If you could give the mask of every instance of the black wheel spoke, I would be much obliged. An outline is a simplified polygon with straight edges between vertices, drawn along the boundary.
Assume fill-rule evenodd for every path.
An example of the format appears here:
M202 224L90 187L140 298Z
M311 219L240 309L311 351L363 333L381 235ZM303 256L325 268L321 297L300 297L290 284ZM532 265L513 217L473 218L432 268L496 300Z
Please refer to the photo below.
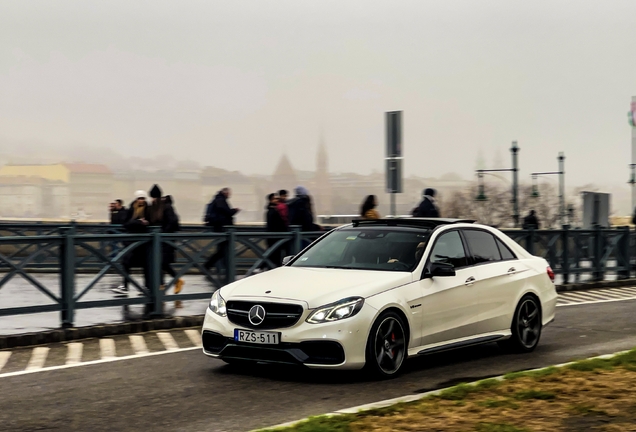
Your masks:
M381 371L388 375L395 373L400 368L405 357L405 350L406 346L404 330L401 323L395 317L387 317L380 325L376 333L374 346L375 350L376 362Z

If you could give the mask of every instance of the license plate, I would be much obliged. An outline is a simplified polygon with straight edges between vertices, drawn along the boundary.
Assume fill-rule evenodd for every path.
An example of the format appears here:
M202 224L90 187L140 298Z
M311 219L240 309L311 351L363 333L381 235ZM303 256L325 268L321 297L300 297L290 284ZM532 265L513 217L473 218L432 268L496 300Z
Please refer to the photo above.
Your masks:
M261 332L251 331L245 330L235 329L234 334L234 340L241 342L244 342L256 344L265 344L269 345L274 344L279 344L280 334L273 332Z

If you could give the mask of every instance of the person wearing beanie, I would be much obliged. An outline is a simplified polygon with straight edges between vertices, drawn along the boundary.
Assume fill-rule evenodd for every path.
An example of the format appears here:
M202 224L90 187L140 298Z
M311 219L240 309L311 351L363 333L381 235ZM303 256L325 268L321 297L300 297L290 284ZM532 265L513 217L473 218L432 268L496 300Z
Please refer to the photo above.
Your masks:
M160 233L174 233L180 231L180 225L178 216L174 210L171 197L170 202L172 203L167 203L162 197L162 189L156 184L150 189L150 196L152 199L152 203L150 207L150 226L155 226L160 227ZM174 247L162 242L162 260L161 289L163 290L165 286L165 282L164 278L166 272L175 279L177 274L172 265L175 261L176 252ZM184 284L182 279L175 280L175 294L180 293ZM178 307L181 303L176 303Z
M419 206L413 211L413 217L434 218L439 218L440 216L439 208L436 202L435 195L436 197L436 191L431 188L426 188L423 193L423 199Z

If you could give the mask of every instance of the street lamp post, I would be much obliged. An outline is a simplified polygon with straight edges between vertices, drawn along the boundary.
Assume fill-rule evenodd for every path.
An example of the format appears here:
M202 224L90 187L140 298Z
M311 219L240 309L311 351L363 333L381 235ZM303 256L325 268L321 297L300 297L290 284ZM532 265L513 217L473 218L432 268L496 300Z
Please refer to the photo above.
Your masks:
M559 170L555 172L535 172L531 174L533 181L533 186L532 197L537 198L540 196L538 189L536 185L536 181L538 176L552 175L559 175L559 218L561 225L565 225L565 216L566 212L565 205L565 172L564 165L565 157L563 152L560 152L557 158L558 162Z
M483 178L484 173L503 172L512 172L512 176L513 180L512 185L512 194L513 214L512 216L515 229L519 224L519 214L518 191L518 174L519 170L518 159L519 148L516 141L513 141L510 149L512 157L512 168L500 169L492 169L488 170L484 169L476 170L478 178L478 195L476 198L477 201L486 201L487 199L484 191Z

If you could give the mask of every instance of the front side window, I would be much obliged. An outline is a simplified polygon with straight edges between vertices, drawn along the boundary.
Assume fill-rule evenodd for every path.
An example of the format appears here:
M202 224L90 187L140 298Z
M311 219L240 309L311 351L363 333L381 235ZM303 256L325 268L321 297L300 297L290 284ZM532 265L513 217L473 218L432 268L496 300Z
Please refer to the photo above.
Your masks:
M367 228L357 229L353 228L335 231L325 237L293 261L292 267L338 268L349 269L392 271L413 271L417 265L428 240L429 232L425 230L406 230Z
M494 236L486 231L472 230L465 230L464 233L468 246L475 264L480 264L484 263L501 261L501 255Z
M429 261L432 263L452 264L455 269L465 267L468 265L468 261L462 239L458 231L450 231L439 236L436 241L431 253Z

